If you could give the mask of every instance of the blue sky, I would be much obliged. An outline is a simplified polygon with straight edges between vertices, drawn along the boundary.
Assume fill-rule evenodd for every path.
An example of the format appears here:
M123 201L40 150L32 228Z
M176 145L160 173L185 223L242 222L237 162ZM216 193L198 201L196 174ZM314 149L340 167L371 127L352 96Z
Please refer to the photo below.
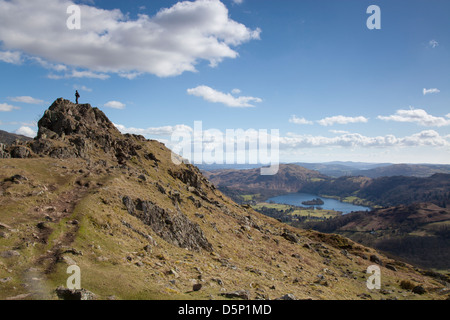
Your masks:
M80 103L88 103L102 109L121 131L141 134L164 142L170 147L170 133L177 129L190 131L196 121L203 121L203 129L217 129L223 132L228 129L280 129L280 159L284 162L305 162L350 161L412 163L450 163L450 18L450 2L446 0L395 1L335 0L268 0L126 1L74 1L81 9L81 30L68 30L66 23L69 16L65 8L75 3L67 0L0 0L0 67L2 82L0 89L0 129L32 135L37 131L36 122L56 97L74 100L75 88L81 93ZM366 25L368 6L376 4L381 9L381 30L369 30Z

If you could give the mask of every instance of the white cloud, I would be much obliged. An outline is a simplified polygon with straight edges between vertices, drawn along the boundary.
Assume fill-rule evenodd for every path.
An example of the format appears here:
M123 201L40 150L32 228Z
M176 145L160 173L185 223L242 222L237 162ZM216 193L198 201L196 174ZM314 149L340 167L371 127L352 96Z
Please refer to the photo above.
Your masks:
M19 109L21 108L17 107L4 103L2 104L0 104L0 112L10 112L10 111Z
M440 45L439 44L436 40L432 40L430 41L429 42L429 46L434 49L435 48Z
M164 137L171 136L175 131L180 132L185 132L190 133L194 130L192 128L186 125L167 126L159 127L153 127L142 129L144 128L134 128L132 127L128 128L122 125L118 124L114 124L119 131L123 133L127 133L148 136L160 136Z
M118 109L120 110L125 109L126 105L118 101L110 101L105 104L104 103L104 107L112 108L114 109Z
M436 93L440 93L440 90L436 88L428 89L424 88L423 91L423 95L431 94Z
M224 93L211 88L207 86L198 86L198 87L187 90L187 94L201 97L205 100L209 102L216 103L221 103L229 107L242 108L251 107L255 107L250 102L262 103L262 99L254 97L250 97L246 96L236 97L231 94Z
M31 57L30 60L35 61L44 68L52 70L59 72L65 71L67 70L67 66L60 64L53 64L46 61L38 57Z
M80 4L82 18L80 30L69 30L66 26L66 20L70 17L66 13L67 7L75 2L67 0L36 0L32 1L16 0L0 0L0 40L7 51L0 54L0 60L12 63L20 63L20 51L30 57L36 57L38 62L46 62L63 72L61 65L84 70L65 74L61 77L90 77L112 73L127 75L138 73L149 73L161 77L176 76L188 71L194 72L199 61L208 61L211 66L215 66L226 58L237 59L238 53L232 48L260 37L261 30L258 28L253 30L231 19L225 5L220 0L202 0L178 2L170 8L162 9L154 16L140 14L133 20L119 10L110 10L100 9L88 4ZM50 78L58 78L53 74Z
M23 126L14 132L17 134L25 136L32 138L36 137L37 133L36 131L31 128L26 126Z
M429 114L423 109L411 109L409 110L398 110L394 115L388 116L378 116L378 119L386 121L390 121L410 123L416 123L423 126L438 127L446 126L450 125L450 120L443 117L436 117ZM448 118L448 114L446 117Z
M362 147L366 148L371 147L409 147L432 146L442 147L445 146L450 146L450 142L446 138L441 136L435 130L429 130L401 138L391 135L372 137L368 137L358 133L348 133L334 137L330 137L306 135L298 135L290 133L285 137L280 137L280 147L286 149L308 148L321 147Z
M105 80L110 78L110 76L104 73L98 73L87 70L82 71L76 70L71 70L71 72L60 75L61 74L49 74L47 78L57 80L63 79L74 78L89 78L94 79Z
M237 89L233 89L231 93L235 95L242 93L241 92L241 90L236 88Z
M335 124L341 124L341 125L353 123L367 123L368 119L362 116L356 117L348 117L340 115L338 116L328 117L318 121L319 124L323 126L331 126Z
M313 123L313 122L308 120L304 118L299 118L295 115L293 115L289 120L290 123L292 123L300 125L312 125Z
M23 62L21 53L17 52L6 51L4 52L0 52L0 61L1 61L12 64L20 64Z
M44 103L44 101L39 99L34 98L29 96L21 96L17 97L9 97L8 99L14 102L17 102L29 104L40 104Z
M349 134L350 132L342 130L330 130L328 131L334 134Z
M240 5L241 4L245 1L243 0L232 0L234 4Z

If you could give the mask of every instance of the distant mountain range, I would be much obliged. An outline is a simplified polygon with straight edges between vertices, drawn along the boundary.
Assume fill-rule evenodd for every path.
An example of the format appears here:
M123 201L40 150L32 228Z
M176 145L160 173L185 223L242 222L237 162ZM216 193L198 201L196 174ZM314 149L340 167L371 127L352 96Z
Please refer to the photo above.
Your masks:
M423 177L429 177L436 173L443 173L450 174L450 165L440 164L402 164L380 163L348 162L344 162L334 161L336 162L318 163L307 163L299 162L294 164L310 170L317 171L324 175L336 178L344 176L363 176L373 178L396 176ZM200 170L204 171L231 170L242 170L255 169L261 167L261 165L199 165Z
M25 141L29 141L34 140L30 138L25 136L7 132L5 131L0 130L0 143L10 145L16 141L16 140Z
M419 177L397 176L374 178L363 176L342 176L338 178L329 177L319 172L305 168L295 164L281 165L278 174L271 176L260 176L259 169L241 170L222 170L205 173L206 177L222 191L237 201L244 195L257 195L256 200L265 200L273 196L289 193L304 192L324 196L330 196L337 197L343 200L360 204L381 206L385 207L420 202L430 202L440 206L450 205L450 174L437 173L429 177Z

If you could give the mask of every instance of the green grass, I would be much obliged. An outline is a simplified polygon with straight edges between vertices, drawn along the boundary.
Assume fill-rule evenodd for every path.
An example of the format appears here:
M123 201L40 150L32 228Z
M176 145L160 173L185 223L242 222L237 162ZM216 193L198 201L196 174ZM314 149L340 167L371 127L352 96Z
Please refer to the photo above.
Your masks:
M303 217L323 218L323 219L335 217L340 215L340 213L336 211L332 210L323 210L315 209L317 210L309 209L297 209L292 212L288 214L291 216L295 216L295 215ZM252 207L258 211L264 207L281 211L287 210L293 207L289 205L284 204L266 203L259 203Z

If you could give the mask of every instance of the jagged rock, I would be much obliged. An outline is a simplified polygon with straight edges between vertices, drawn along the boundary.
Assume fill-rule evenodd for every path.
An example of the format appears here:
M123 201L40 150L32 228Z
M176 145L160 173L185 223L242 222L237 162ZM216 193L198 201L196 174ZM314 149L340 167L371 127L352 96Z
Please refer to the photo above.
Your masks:
M191 221L180 211L173 212L159 207L150 201L142 201L138 199L135 203L127 196L123 198L123 202L126 207L128 212L139 219L145 224L151 227L154 232L163 239L168 242L182 248L186 248L190 250L199 251L202 249L211 252L213 248L205 236L199 225Z
M169 173L172 177L177 179L188 185L193 187L198 190L201 186L202 179L200 177L202 176L196 167L192 166L193 165L188 165L188 169L183 169L179 171L173 172L169 169Z
M0 159L4 159L11 158L11 156L9 152L7 150L7 146L4 144L0 143Z
M293 243L298 243L299 241L299 240L296 235L293 234L293 233L286 230L282 235L282 237L289 241Z
M158 188L159 192L163 193L161 194L166 194L166 192L165 188L158 183L156 183L156 187Z
M30 157L31 153L31 150L28 148L24 146L12 146L10 152L11 158L17 158L24 159Z
M62 287L58 287L55 291L59 299L66 300L94 300L95 298L95 294L85 289L76 290L74 289L69 289Z
M69 158L89 158L90 154L94 154L98 151L102 151L113 160L122 164L127 160L134 156L138 156L137 151L142 147L135 142L142 140L142 137L131 135L122 135L114 125L100 109L91 107L89 104L75 104L59 97L50 107L45 113L38 123L39 129L37 137L34 141L29 144L33 152L39 155L47 155L51 157L64 159Z

